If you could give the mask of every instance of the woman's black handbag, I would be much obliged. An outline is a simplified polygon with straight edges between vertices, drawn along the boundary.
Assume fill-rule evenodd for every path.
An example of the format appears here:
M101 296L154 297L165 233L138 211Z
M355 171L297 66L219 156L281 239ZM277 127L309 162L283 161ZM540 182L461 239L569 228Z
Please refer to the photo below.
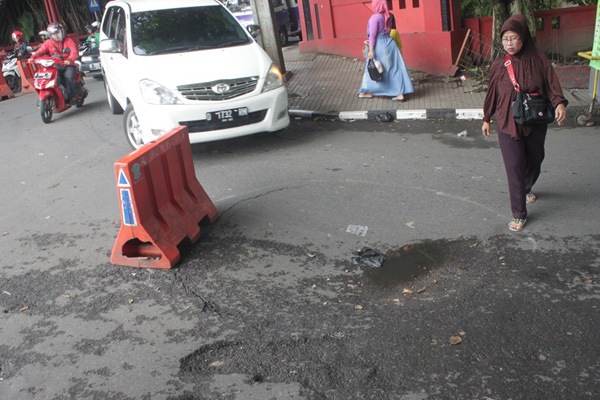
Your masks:
M513 116L517 124L547 124L552 123L555 119L555 114L552 105L548 99L536 94L529 94L518 91L515 99L512 105Z
M374 81L379 82L381 81L383 77L382 73L379 72L374 60L372 58L368 60L367 69L368 69L369 77Z
M555 114L554 109L550 101L538 94L532 93L523 93L520 89L515 77L509 54L505 55L505 65L516 92L516 97L511 106L514 119L516 123L525 125L534 124L547 124L552 123L555 119Z

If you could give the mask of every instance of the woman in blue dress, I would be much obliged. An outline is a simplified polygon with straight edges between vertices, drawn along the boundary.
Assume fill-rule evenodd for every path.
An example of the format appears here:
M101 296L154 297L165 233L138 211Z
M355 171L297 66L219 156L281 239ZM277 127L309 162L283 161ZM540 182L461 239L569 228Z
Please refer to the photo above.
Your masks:
M404 95L410 93L415 92L405 64L396 42L390 37L391 23L390 16L386 0L372 0L372 7L373 14L369 20L367 32L369 39L369 50L366 63L361 87L359 93L359 98L372 98L375 96L389 96L396 101L405 101ZM377 82L370 79L367 68L368 59L374 58L380 62L383 66L384 71L382 80Z

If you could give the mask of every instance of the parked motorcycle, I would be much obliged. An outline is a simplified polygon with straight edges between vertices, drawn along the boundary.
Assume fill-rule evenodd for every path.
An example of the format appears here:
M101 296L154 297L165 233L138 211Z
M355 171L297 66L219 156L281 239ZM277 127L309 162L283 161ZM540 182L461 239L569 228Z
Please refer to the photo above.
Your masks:
M8 86L14 94L21 90L21 77L19 69L17 64L18 58L17 54L14 52L10 52L12 53L8 53L5 59L2 63L2 72L5 80ZM27 48L30 53L33 53L33 48L29 46Z
M8 53L5 59L2 64L2 72L5 80L8 86L13 93L19 92L21 89L21 79L20 72L17 65L17 57L16 53Z
M39 97L38 102L41 114L42 121L45 123L50 123L54 112L59 113L67 110L72 106L65 101L66 93L66 89L62 83L58 85L58 67L63 64L63 59L59 56L45 56L33 60L39 67L34 76L34 87ZM74 100L77 108L82 106L88 93L84 83L83 77L77 61L76 65L77 69L75 76L76 95Z

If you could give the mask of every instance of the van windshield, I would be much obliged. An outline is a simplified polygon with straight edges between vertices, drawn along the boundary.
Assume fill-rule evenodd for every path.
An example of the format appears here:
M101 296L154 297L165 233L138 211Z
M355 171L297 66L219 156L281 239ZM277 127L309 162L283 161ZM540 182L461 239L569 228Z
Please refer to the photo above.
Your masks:
M146 55L165 54L243 45L253 42L239 24L223 6L209 6L156 10L134 13L131 17L131 27L133 50L136 55Z

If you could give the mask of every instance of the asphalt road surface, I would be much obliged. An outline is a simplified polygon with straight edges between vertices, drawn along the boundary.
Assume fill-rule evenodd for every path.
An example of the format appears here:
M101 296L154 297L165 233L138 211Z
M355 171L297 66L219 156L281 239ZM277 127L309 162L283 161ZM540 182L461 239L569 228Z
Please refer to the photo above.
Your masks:
M113 164L130 151L122 132L122 117L110 114L101 81L87 81L91 92L84 107L55 115L52 124L42 124L33 94L0 103L2 177L0 184L0 399L188 399L403 399L596 399L600 397L599 305L600 301L598 202L598 128L552 127L548 134L546 159L525 230L515 234L507 229L510 213L505 175L496 138L483 139L479 122L432 121L391 123L295 120L284 132L192 146L196 175L221 214L194 245L181 247L182 259L171 271L112 266L109 258L121 223ZM356 251L366 246L386 258L381 267L356 265Z

